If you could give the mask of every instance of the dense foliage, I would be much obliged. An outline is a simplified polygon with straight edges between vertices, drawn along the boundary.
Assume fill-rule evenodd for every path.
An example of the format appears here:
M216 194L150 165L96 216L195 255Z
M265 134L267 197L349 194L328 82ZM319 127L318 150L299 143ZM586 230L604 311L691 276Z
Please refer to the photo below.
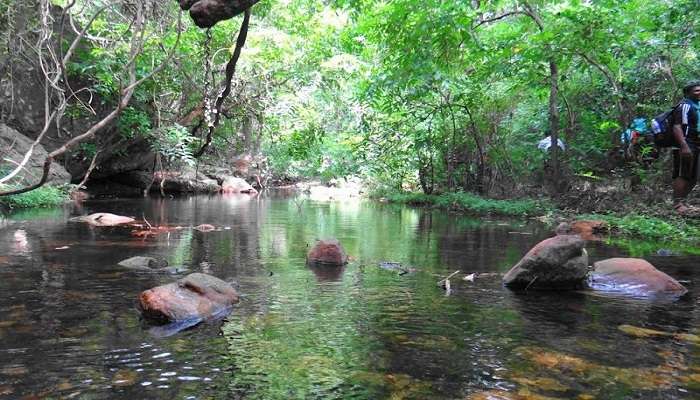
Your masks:
M698 77L698 17L696 0L503 1L481 2L339 0L331 3L318 0L263 0L253 7L252 23L233 83L233 93L223 106L223 123L217 130L207 161L225 164L244 155L253 156L261 173L293 178L337 178L357 175L381 189L422 189L424 193L465 191L497 196L522 193L524 187L543 184L551 174L598 176L617 164L620 132L637 116L650 117L677 101L683 81ZM241 17L221 22L208 31L196 27L185 15L177 46L177 4L149 2L144 46L136 61L138 76L143 76L166 59L167 49L176 48L175 57L157 74L137 88L128 107L122 110L115 128L124 141L144 136L164 159L191 165L193 150L199 148L211 110L209 106L222 84L223 68L232 52ZM104 105L115 103L126 76L122 68L129 55L130 30L119 17L134 7L125 1L98 14L66 70L72 80L89 83L89 89L65 109L66 120L79 119L91 112L84 99L94 95ZM548 153L536 147L547 131L558 135L568 145L550 165ZM78 26L87 25L102 3L82 0L70 11ZM113 139L97 135L93 142L81 145L86 158ZM8 40L14 20L13 1L5 0ZM647 164L632 171L643 179L649 176Z

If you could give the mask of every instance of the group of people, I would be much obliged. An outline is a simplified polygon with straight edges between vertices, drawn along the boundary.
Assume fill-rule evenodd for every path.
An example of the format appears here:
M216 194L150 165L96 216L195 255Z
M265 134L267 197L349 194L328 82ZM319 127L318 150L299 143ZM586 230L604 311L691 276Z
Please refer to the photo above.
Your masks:
M700 173L700 165L699 161L700 151L700 127L698 123L700 119L700 81L694 81L687 84L683 89L684 98L674 110L670 121L676 145L673 150L673 188L674 208L679 215L696 217L700 216L700 208L687 204L688 196L696 184Z

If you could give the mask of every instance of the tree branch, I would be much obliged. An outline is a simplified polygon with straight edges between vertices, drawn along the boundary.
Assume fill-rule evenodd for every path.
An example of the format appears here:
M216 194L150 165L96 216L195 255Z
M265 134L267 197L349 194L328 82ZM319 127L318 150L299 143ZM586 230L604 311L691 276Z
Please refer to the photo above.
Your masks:
M61 146L48 154L44 162L42 175L40 180L36 183L30 186L14 190L0 192L0 196L19 194L33 190L41 186L47 182L50 171L51 164L55 158L63 154L72 147L85 140L94 137L95 133L102 129L112 122L129 103L136 87L162 69L167 62L172 58L179 44L181 33L181 16L182 12L180 11L178 17L178 29L176 41L170 53L162 63L143 78L136 80L136 73L135 62L130 62L128 66L129 84L120 91L120 100L116 108L106 116L83 133L67 141ZM130 54L130 58L135 59L142 50L142 41L143 35L138 33L144 31L145 25L142 6L140 4L133 22L136 33L132 36ZM48 128L48 124L55 118L59 118L63 108L56 108L47 120L43 134ZM63 57L64 63L70 59Z
M205 142L199 150L194 155L195 159L199 157L204 153L211 142L213 133L215 129L218 125L220 120L221 109L224 101L230 93L232 79L235 72L236 65L240 56L242 48L245 44L251 13L250 8L245 10L245 12L241 27L238 35L234 52L226 65L225 86L224 90L220 93L216 100L214 112L215 113L214 120L209 126Z

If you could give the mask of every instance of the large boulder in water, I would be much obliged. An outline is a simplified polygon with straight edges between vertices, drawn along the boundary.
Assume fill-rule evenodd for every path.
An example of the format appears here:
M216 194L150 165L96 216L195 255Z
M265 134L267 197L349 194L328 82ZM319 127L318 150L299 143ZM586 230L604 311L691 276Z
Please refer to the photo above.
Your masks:
M139 307L143 315L148 318L163 323L190 320L200 321L211 318L219 318L229 313L232 305L238 302L239 297L235 289L228 283L213 276L201 273L192 273L173 283L155 287L142 292L139 296Z
M93 213L93 214L71 218L70 220L76 222L85 222L91 225L96 226L114 226L123 224L127 224L135 221L134 218L107 213Z
M307 254L307 264L312 265L317 265L340 266L347 264L348 260L348 257L342 245L335 239L328 239L326 240L320 240L311 248Z
M589 285L592 289L605 292L616 292L633 296L643 297L664 296L682 296L688 291L685 287L673 278L661 271L645 260L634 258L611 258L594 263L594 268L589 280Z
M564 290L578 289L585 286L588 269L588 257L584 247L584 242L579 236L571 235L561 235L544 240L536 245L504 276L503 281L506 286L513 289Z
M255 189L243 179L241 178L230 176L226 176L222 178L221 189L222 193L241 193L256 194L257 190Z

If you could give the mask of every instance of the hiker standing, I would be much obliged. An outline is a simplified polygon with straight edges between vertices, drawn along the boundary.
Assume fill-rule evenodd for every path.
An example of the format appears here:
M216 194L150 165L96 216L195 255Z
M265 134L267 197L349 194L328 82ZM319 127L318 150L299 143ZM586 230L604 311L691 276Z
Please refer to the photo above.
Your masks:
M700 117L700 81L692 81L683 88L684 100L674 109L671 122L674 138L678 148L673 150L673 186L674 208L681 215L700 216L700 209L686 204L686 199L697 182L699 171L700 136L698 130L698 121Z

